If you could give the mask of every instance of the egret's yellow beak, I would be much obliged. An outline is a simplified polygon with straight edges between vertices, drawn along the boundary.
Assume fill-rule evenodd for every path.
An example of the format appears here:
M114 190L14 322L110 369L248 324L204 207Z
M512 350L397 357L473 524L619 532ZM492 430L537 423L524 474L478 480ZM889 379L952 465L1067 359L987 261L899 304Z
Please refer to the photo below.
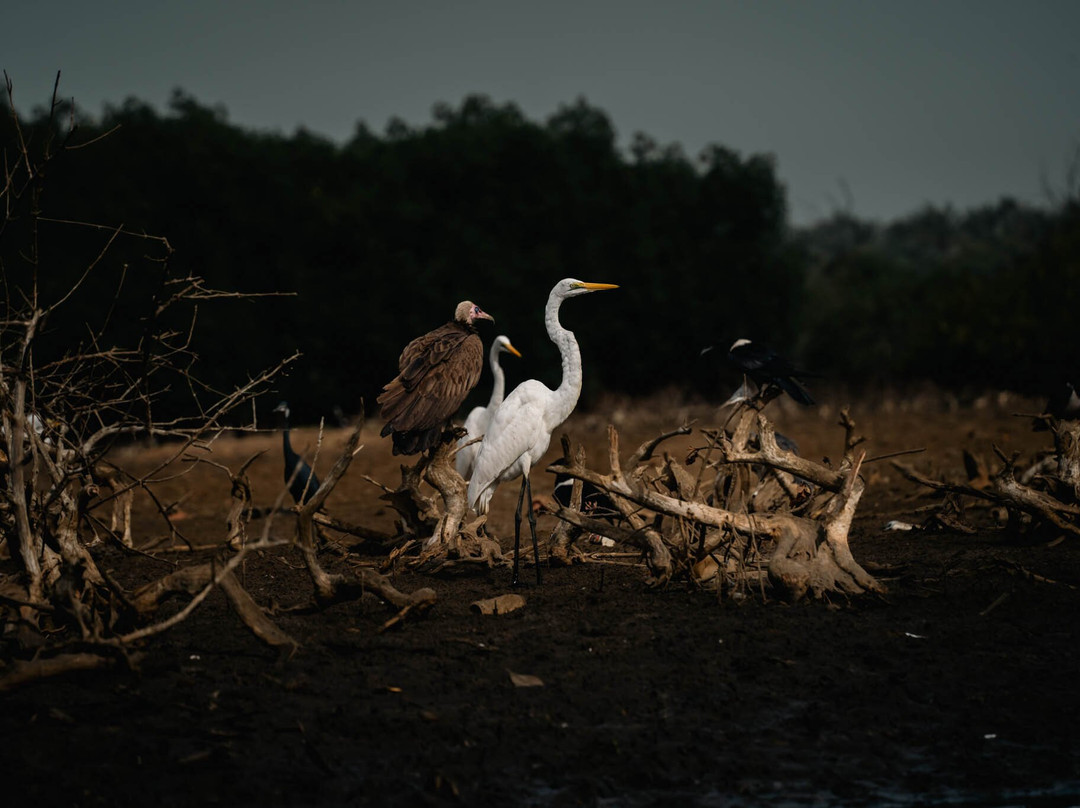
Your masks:
M582 282L581 286L592 291L597 291L614 289L619 288L617 284L604 283Z

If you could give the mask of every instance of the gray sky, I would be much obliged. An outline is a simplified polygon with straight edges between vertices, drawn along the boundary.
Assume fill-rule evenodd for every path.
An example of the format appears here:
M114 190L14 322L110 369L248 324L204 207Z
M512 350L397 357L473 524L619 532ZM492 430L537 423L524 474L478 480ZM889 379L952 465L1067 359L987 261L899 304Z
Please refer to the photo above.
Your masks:
M638 130L665 144L677 142L693 157L707 143L776 155L794 223L806 223L841 208L860 216L889 220L929 203L967 208L1010 195L1033 203L1045 203L1044 184L1060 189L1080 141L1080 3L1075 0L790 0L666 2L565 0L429 2L231 2L224 0L86 2L11 0L0 17L0 64L14 83L16 107L24 112L47 103L57 69L62 71L61 93L94 115L132 95L163 110L173 88L181 88L205 105L223 105L232 123L290 134L300 125L337 141L349 137L359 119L381 134L391 115L415 124L429 123L435 102L458 104L468 93L485 93L498 103L513 101L537 122L581 96L610 115L624 146Z

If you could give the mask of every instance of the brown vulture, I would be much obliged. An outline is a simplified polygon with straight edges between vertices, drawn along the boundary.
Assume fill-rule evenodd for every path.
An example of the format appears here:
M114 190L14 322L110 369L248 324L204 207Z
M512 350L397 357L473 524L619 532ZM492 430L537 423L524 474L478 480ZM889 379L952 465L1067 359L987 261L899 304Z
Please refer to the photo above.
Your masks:
M399 357L399 375L385 386L378 398L381 417L387 421L381 432L382 437L392 434L393 454L416 454L437 445L448 421L457 411L470 391L480 379L484 360L483 346L474 326L477 319L495 319L470 301L463 301L456 307L454 320L410 342Z

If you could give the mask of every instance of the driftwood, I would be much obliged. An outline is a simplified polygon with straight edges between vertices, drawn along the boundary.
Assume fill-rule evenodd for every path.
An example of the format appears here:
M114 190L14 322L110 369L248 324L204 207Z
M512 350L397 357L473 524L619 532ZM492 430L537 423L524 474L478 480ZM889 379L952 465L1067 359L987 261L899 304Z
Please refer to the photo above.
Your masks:
M609 426L609 472L599 473L576 462L551 468L601 488L611 496L628 519L629 529L586 517L570 509L560 508L555 514L575 526L639 546L646 555L653 584L664 584L679 570L700 584L719 579L720 586L734 586L731 575L744 574L753 553L774 589L787 599L797 600L809 593L821 598L832 592L851 594L885 591L883 586L854 560L848 542L850 526L865 485L858 474L865 455L855 449L861 441L854 433L854 423L845 410L840 421L846 432L844 458L837 470L810 461L778 448L771 423L755 406L744 406L738 414L733 432L713 431L706 451L692 453L692 457L718 455L717 472L728 483L722 497L718 485L704 485L700 470L696 476L667 456L658 473L644 464L663 437L644 445L623 464L619 463L617 430ZM819 504L816 519L783 511L755 512L748 488L754 467L808 481L828 493ZM772 549L761 549L767 541Z
M111 512L109 529L113 534L118 536L122 544L128 548L133 548L131 521L131 514L134 497L134 490L125 480L121 470L104 463L98 465L93 476L99 485L109 488L112 492L113 507Z
M428 551L437 546L448 548L457 537L467 510L467 484L454 467L455 443L443 440L433 449L425 470L425 477L442 498L444 507L432 533L424 542L424 550Z
M396 536L390 533L363 525L359 525L343 521L325 512L320 511L313 514L313 520L317 525L356 537L365 541L374 543L383 548L393 542Z
M438 600L433 590L424 588L407 595L394 588L388 578L370 569L360 568L358 577L328 572L323 568L318 558L315 537L315 514L346 471L358 449L360 437L364 422L361 417L339 458L315 494L302 506L297 509L298 544L314 584L316 600L323 605L354 599L369 591L400 610L391 623L398 622L411 612L425 612Z
M356 452L363 424L359 423L352 434L342 454L314 496L296 511L297 529L294 537L269 538L269 523L263 537L252 540L244 528L250 509L250 491L245 472L257 455L245 462L239 472L229 474L233 484L234 503L228 518L226 535L214 560L181 567L129 594L99 572L78 537L78 508L54 523L48 544L58 549L45 557L66 560L62 572L44 600L30 600L28 589L6 585L0 593L0 600L54 621L65 620L78 626L80 653L55 653L62 645L33 662L15 661L0 679L0 690L9 689L43 676L114 665L117 659L135 660L134 647L186 620L215 589L221 589L236 614L259 639L289 657L301 645L278 626L243 588L235 572L253 552L297 546L313 582L315 600L319 607L372 593L396 610L383 628L398 624L408 616L425 612L437 601L434 591L425 587L407 594L394 587L387 576L366 568L346 574L328 572L319 560L316 541L317 519L334 522L319 511L326 498L340 480ZM155 620L162 604L176 596L188 599L183 608L163 619ZM84 500L95 494L88 488Z
M580 527L573 524L570 519L561 516L549 540L549 550L550 562L557 565L568 566L573 562L571 552L573 543L580 531ZM580 444L571 455L570 438L564 433L561 438L564 459L572 457L574 466L585 467L585 450ZM579 478L575 478L572 483L569 508L580 514L582 507L583 484ZM559 510L557 505L554 510Z
M1017 470L1018 454L1007 456L995 446L995 452L1002 466L991 474L982 467L973 472L968 461L969 483L956 483L932 478L898 461L893 461L893 466L908 479L947 497L940 508L933 513L926 523L963 529L968 527L949 519L947 510L953 507L953 500L963 498L984 501L1005 509L1009 516L1003 523L1013 533L1047 531L1057 534L1080 536L1080 421L1061 421L1047 416L1050 430L1054 437L1054 451L1022 473Z
M14 660L10 670L0 677L0 693L11 691L21 686L46 678L76 671L99 670L123 664L128 667L136 667L143 654L134 654L126 659L114 656L105 656L95 653L68 653L49 657L36 658L31 660Z
M431 497L422 493L420 487L424 481L424 473L427 462L427 456L423 454L416 464L409 466L401 465L401 484L396 488L390 488L368 476L364 478L381 489L383 493L379 498L385 501L399 514L400 518L397 523L399 541L403 544L412 540L424 540L433 535L438 522L437 507Z
M614 427L609 427L609 474L603 475L589 471L584 465L584 452L575 452L575 462L568 466L556 464L549 467L548 471L565 473L574 478L596 485L607 493L625 521L626 526L612 524L583 514L576 510L561 507L555 512L556 516L583 530L637 546L643 551L651 577L648 584L655 586L666 584L672 577L674 570L671 553L665 539L652 523L641 512L640 501L630 494L635 488L640 487L641 478L638 472L642 464L648 461L659 442L665 438L684 433L681 429L642 444L626 463L635 487L628 482L619 459L618 435Z
M251 551L283 546L285 542L266 540L246 545L235 555L224 562L214 561L182 568L142 587L133 594L131 602L138 614L143 620L155 614L160 604L177 595L186 594L192 598L183 611L163 621L146 626L112 640L100 640L106 644L117 644L125 646L167 630L185 619L210 593L215 587L220 587L227 597L235 612L260 640L271 646L284 650L290 655L299 647L298 643L275 625L241 585L234 571Z
M228 597L233 608L253 632L267 644L292 651L299 645L273 624L242 587L233 572L250 552L295 544L300 550L313 583L315 600L322 606L359 597L369 591L400 611L393 621L397 622L407 613L425 611L437 601L434 592L425 588L408 595L397 590L386 576L362 567L357 576L327 572L318 558L316 523L326 499L345 473L357 451L364 423L362 419L356 426L341 455L320 487L306 503L296 509L297 531L294 538L273 540L266 536L257 541L243 544L238 552L223 562L215 561L179 569L141 588L131 597L134 608L141 616L152 614L163 600L178 594L187 594L193 597L190 609L215 586L220 586ZM121 638L123 642L140 639L152 630L145 628Z
M265 295L211 289L196 275L177 275L170 263L173 252L167 238L86 222L53 222L56 228L100 235L102 241L66 288L51 289L38 279L53 276L38 265L42 186L55 157L72 147L61 120L51 119L40 137L23 137L14 104L7 104L5 115L16 137L0 189L5 202L0 221L6 254L18 255L22 270L13 278L0 328L0 538L12 562L0 575L0 624L12 659L0 661L0 688L44 676L132 659L143 641L179 624L220 587L239 616L265 643L290 653L297 643L279 630L243 588L234 572L251 552L298 545L308 557L317 597L325 600L372 591L403 613L428 608L435 598L430 590L404 595L378 575L355 578L325 573L314 554L315 507L300 509L297 535L284 540L248 536L252 494L246 471L253 457L236 473L224 468L232 486L232 508L213 560L171 571L133 594L98 566L102 532L127 553L146 553L131 532L133 497L145 495L161 515L169 537L196 551L170 519L170 507L155 495L160 473L181 461L205 462L214 441L227 432L257 430L242 414L270 389L298 353L222 392L198 379L193 341L200 304L210 299L251 299ZM118 440L169 440L158 466L137 476L109 462ZM81 316L79 341L47 346L40 337L51 318ZM140 257L116 279L100 277L102 266L115 264L108 252L117 241L134 241ZM125 310L143 312L129 344L118 344L114 313ZM158 604L174 595L189 599L183 609L158 620ZM332 483L320 488L319 504L348 465L348 456L336 465ZM103 281L112 306L98 306ZM27 224L13 230L2 225L15 219ZM50 116L60 110L55 87ZM100 515L111 505L111 520ZM160 414L166 400L171 413Z
M1070 492L1072 502L1080 502L1080 421L1065 420L1061 421L1053 420L1051 424L1051 429L1054 435L1055 451L1058 460L1057 471L1057 478Z
M454 464L460 430L448 428L439 444L423 454L413 466L401 466L401 484L394 490L370 478L365 478L383 490L382 498L399 513L397 547L391 555L393 562L402 557L406 551L418 551L406 562L410 568L429 573L459 565L484 565L490 567L507 563L498 544L483 532L486 516L467 524L467 484L457 471ZM434 491L435 495L425 494L421 487L426 481Z
M246 543L247 535L247 527L252 511L252 494L251 485L246 473L248 467L264 453L258 452L248 459L235 474L229 472L231 487L232 506L226 520L226 532L225 541L232 549L240 549Z
M483 564L489 567L511 563L502 553L498 543L482 532L486 517L467 524L466 484L454 467L453 431L447 431L447 440L421 457L414 466L401 466L402 482L395 490L368 478L383 490L383 497L399 514L399 548L390 555L396 561L406 550L419 552L407 562L412 569L430 572L454 566ZM670 552L659 532L641 513L640 505L609 490L610 496L619 512L620 524L615 527L604 521L605 530L594 530L591 526L598 520L581 510L581 484L577 481L572 494L571 508L554 510L561 520L549 542L550 560L557 564L572 564L573 542L582 531L620 537L643 550L648 565L653 574L650 584L663 584L670 580L674 569ZM689 433L689 427L681 427L642 444L626 463L628 473L637 474L638 465L647 463L660 443L672 436ZM616 444L614 459L615 478L621 478L623 471L619 464ZM429 482L437 496L426 495L421 489L422 482ZM584 467L584 451L578 446L576 465ZM564 458L570 451L569 438L563 435ZM563 466L555 464L548 471L559 471Z

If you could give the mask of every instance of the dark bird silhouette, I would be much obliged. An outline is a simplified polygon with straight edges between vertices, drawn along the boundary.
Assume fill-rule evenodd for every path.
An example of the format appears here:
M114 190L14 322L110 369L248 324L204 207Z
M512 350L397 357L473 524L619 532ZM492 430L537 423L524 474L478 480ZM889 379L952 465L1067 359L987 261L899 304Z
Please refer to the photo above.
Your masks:
M512 584L518 585L521 518L524 499L528 493L530 506L526 508L532 534L537 581L541 583L541 575L535 516L531 507L532 497L529 472L547 450L552 432L572 413L580 395L582 380L582 364L579 346L573 333L562 326L559 320L560 307L566 299L598 291L618 288L615 284L586 282L566 277L552 288L545 307L545 326L550 339L560 350L563 372L561 384L554 391L536 379L524 381L510 393L496 411L480 448L468 489L468 501L480 516L487 513L491 498L500 482L522 478L515 518L515 545Z
M282 441L284 460L284 479L290 493L296 504L303 505L313 496L320 486L320 482L311 468L292 447L290 437L290 410L286 401L281 401L273 411L280 414L283 423L282 434Z
M463 301L456 307L454 320L410 342L399 357L399 374L384 387L377 400L386 423L381 432L382 436L392 435L394 455L423 452L438 444L450 419L457 411L470 391L478 383L483 367L483 347L475 327L475 320L493 318L470 301Z
M1051 416L1059 421L1080 419L1080 397L1073 382L1067 381L1058 387L1050 397L1043 409L1043 414ZM1032 426L1035 431L1044 431L1048 429L1046 419L1037 419Z
M783 450L796 455L800 454L799 446L796 441L778 432L774 432L774 436L778 447Z
M613 522L621 519L621 514L605 491L591 483L586 481L582 481L581 511L591 516ZM553 499L563 507L570 507L572 488L575 479L566 473L556 473L555 478L555 485L553 491ZM556 462L566 463L565 459Z
M815 403L802 384L800 379L817 375L796 368L784 357L767 345L754 343L748 339L737 339L728 351L729 362L763 389L771 385L779 388L800 404L809 406Z

